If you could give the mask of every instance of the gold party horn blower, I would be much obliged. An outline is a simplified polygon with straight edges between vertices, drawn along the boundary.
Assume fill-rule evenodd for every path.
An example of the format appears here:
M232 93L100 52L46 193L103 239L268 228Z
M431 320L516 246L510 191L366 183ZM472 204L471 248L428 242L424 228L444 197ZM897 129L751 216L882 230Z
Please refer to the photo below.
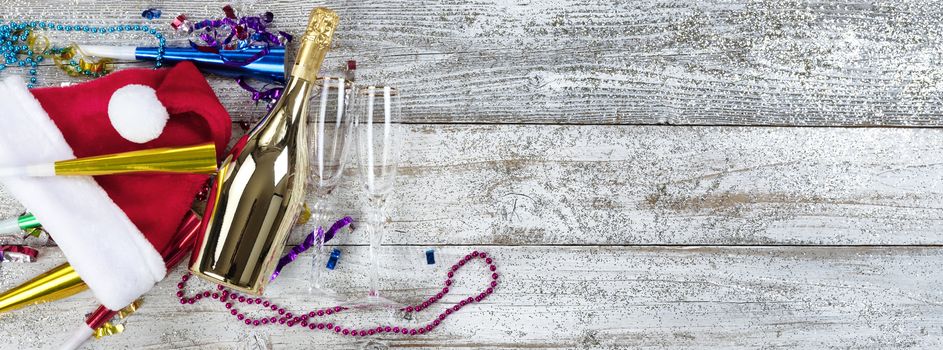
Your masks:
M31 305L40 304L63 299L87 290L87 286L69 263L64 263L36 277L0 294L0 314ZM201 216L191 210L184 217L172 241L178 243L165 247L161 254L165 260L168 269L177 264L191 249L192 245L199 234ZM97 317L102 320L110 319L110 315L106 317ZM92 328L98 328L99 324Z
M103 175L142 172L155 172L209 174L215 173L217 169L215 144L211 142L192 146L159 148L126 152L58 161L54 162L12 167L0 167L0 177L17 176L50 176Z
M0 294L0 314L30 305L63 299L89 289L69 263L64 263L20 285Z
M0 168L0 176L55 176L102 175L143 172L211 174L217 171L215 144L211 142L198 145L168 148L157 148L74 159L27 166ZM69 263L58 266L20 285L0 294L0 313L4 313L24 306L62 299L78 293L88 288ZM187 251L200 221L190 219L191 223L186 228L188 232L187 248L177 251Z

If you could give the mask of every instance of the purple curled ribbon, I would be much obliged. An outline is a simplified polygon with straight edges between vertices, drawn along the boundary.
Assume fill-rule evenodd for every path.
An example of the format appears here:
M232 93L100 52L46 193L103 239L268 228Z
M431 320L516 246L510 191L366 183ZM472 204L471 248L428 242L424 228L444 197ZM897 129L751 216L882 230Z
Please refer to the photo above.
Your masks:
M237 78L236 81L239 86L252 94L251 99L257 102L263 100L275 101L279 99L283 91L283 87L276 87L268 89L256 89L250 85L243 78Z
M299 255L314 246L318 237L323 237L323 242L325 243L331 240L339 230L351 224L353 221L352 217L346 216L345 217L335 222L326 233L323 231L323 227L319 226L316 231L309 233L301 244L294 247L285 255L280 259L269 281L273 280L279 275L282 268L297 259Z
M191 47L197 51L215 54L225 65L233 67L242 67L250 64L269 54L271 47L283 47L292 40L292 36L283 31L270 32L267 26L271 24L275 16L270 12L266 12L258 16L248 16L236 17L236 13L230 5L222 7L225 17L216 19L204 19L195 23L193 27L195 35L189 41ZM267 100L271 104L281 96L282 91L281 87L257 90L241 79L236 79L239 86L251 93L253 101ZM232 59L223 55L222 50L234 50L247 48L251 46L258 46L264 48L246 59Z
M206 19L195 24L195 30L205 30L198 35L202 45L190 40L191 47L199 51L217 54L224 64L231 66L245 66L268 54L269 47L280 47L291 41L291 36L279 30L278 35L268 32L263 19L257 16L245 16L236 20L228 17L214 20ZM221 50L241 49L252 45L262 46L265 48L247 59L238 61L230 59L221 54Z

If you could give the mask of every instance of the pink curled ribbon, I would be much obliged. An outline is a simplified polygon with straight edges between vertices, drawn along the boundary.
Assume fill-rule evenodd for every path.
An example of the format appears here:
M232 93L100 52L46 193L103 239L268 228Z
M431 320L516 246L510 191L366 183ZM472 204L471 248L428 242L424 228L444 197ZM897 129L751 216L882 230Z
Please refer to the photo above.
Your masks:
M345 217L335 222L326 233L323 229L323 227L319 226L316 231L309 233L301 244L294 247L285 255L280 259L269 281L273 280L279 275L282 268L297 259L299 255L314 246L316 239L323 236L323 242L325 243L331 240L339 230L353 223L353 219L346 215Z
M34 262L38 255L38 250L29 246L19 245L2 245L0 248L0 261L25 262Z

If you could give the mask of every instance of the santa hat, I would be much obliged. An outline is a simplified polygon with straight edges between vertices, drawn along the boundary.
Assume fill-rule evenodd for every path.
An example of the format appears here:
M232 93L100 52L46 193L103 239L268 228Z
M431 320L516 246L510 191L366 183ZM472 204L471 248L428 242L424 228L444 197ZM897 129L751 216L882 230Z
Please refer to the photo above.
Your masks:
M230 138L231 120L202 75L191 63L181 63L170 69L128 69L85 83L69 86L28 90L20 77L9 77L0 83L0 108L3 124L0 128L0 165L15 166L161 147L176 147L215 142L218 157L222 155ZM194 174L125 174L104 176L38 177L13 177L0 179L9 191L36 216L59 246L71 265L103 305L114 310L124 307L147 291L167 273L160 252L173 243L174 232L209 176Z

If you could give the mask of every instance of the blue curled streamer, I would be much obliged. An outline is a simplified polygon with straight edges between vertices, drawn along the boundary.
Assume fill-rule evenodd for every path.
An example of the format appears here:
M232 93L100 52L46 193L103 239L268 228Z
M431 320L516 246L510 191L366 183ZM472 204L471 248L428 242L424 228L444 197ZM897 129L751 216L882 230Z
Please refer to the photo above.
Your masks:
M345 217L335 222L327 232L323 231L323 227L319 226L316 231L309 233L301 244L292 248L289 252L280 259L270 279L271 282L279 275L282 268L297 259L299 255L314 246L317 238L323 236L323 242L325 243L331 240L339 230L353 223L353 219L347 215Z

